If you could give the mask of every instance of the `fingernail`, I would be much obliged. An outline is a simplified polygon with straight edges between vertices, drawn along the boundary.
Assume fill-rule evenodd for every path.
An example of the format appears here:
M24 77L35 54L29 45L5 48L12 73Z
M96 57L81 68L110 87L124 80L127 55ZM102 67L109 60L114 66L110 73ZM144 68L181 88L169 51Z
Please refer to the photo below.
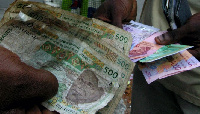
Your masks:
M155 40L158 44L159 43L161 42L159 36L157 36L156 38L155 36Z
M163 35L159 36L158 37L157 35L156 40L161 43L164 41Z

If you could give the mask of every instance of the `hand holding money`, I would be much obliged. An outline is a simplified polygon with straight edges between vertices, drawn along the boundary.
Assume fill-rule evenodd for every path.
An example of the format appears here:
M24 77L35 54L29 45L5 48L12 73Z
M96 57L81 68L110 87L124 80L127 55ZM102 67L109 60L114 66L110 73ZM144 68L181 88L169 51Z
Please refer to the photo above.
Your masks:
M58 84L57 80L53 74L44 70L39 70L25 64L25 63L21 62L20 58L15 54L12 52L0 46L0 79L1 77L0 86L0 112L10 110L16 112L22 111L23 110L17 108L28 107L34 104L39 103L50 98L54 95L56 94L58 88ZM13 110L9 109L13 107Z
M200 36L200 22L199 17L200 19L200 13L197 13L190 18L185 25L175 30L169 32L160 36L155 39L158 44L164 45L168 44L175 43L179 42L186 45L191 45L195 47L189 50L188 50L191 54L199 60L200 60Z
M130 34L127 32L118 28L95 19L89 19L75 15L73 15L60 9L52 8L45 5L32 2L21 2L19 1L14 4L6 13L2 26L0 29L0 34L7 34L1 40L1 45L14 52L19 56L21 60L35 68L40 68L48 70L57 77L59 84L58 92L54 97L49 100L42 103L42 105L51 111L56 111L62 113L68 113L72 112L77 113L94 113L108 104L109 108L103 109L100 112L112 113L119 101L126 87L126 85L134 65L129 59L128 57L123 54L124 52L128 53L132 39ZM62 20L69 24L61 24L64 25L69 25L64 28L56 21L53 23L48 23L55 19L54 16L61 20ZM108 33L111 37L110 39L99 37ZM87 30L88 29L90 30L101 31L96 34ZM7 17L10 21L6 23L4 22ZM121 43L122 39L126 39L127 42ZM107 45L107 40L112 40L113 41ZM15 18L9 17L10 13L13 17L18 16ZM28 7L21 8L22 5ZM41 12L37 12L38 7ZM123 51L119 54L118 50ZM33 16L33 14L37 14L37 16ZM13 46L14 42L17 45ZM110 45L114 43L113 47ZM79 29L84 28L86 29Z
M130 25L124 25L124 29L130 32L134 38L131 47L129 54L130 59L134 62L139 60L140 62L146 63L144 64L140 64L139 67L143 74L148 84L158 79L166 78L166 77L183 72L187 70L190 70L194 68L199 67L200 63L200 62L187 51L182 51L190 48L194 46L192 46L175 44L165 45L160 45L156 44L155 38L158 37L162 37L162 34L167 33L163 31L161 32L156 32L159 31L155 29L155 28L140 24L132 21L131 23L130 21ZM154 54L153 50L154 48L155 52ZM171 60L169 60L169 57L171 57ZM149 44L151 45L147 45L147 43ZM147 56L149 57L144 57ZM139 58L140 57L141 61Z
M131 20L135 20L137 12L137 5L136 0L107 0L99 7L94 15L94 17L104 21L107 22L108 22L118 27L122 28L122 22L124 21L129 22Z

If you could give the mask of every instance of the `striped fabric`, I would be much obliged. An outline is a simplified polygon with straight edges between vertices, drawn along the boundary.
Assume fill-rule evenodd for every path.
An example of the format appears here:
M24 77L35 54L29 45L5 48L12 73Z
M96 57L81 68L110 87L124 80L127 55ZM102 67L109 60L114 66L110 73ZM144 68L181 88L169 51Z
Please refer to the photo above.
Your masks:
M65 10L72 11L70 12L75 13L83 16L90 17L90 19L96 10L101 4L104 0L62 0L62 4L61 8Z

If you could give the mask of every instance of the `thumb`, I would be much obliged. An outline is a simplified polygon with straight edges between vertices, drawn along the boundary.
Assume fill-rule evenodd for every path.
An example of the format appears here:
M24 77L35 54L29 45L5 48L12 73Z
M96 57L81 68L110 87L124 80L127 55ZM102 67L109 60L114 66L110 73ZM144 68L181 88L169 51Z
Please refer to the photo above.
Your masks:
M113 19L111 24L120 28L122 28L122 17L119 13L119 15L112 15L112 17Z
M51 73L47 71L40 69L36 69L28 65L21 61L21 60L16 54L9 50L1 46L0 47L0 110L6 110L22 106L28 106L34 103L38 103L46 100L50 98L57 93L58 87L58 82L56 77Z
M155 38L156 43L162 45L166 45L176 43L180 42L179 41L187 36L188 30L187 25L185 25L177 29L170 31Z
M136 20L137 12L137 1L135 0L133 0L133 7L130 13L127 18L124 18L126 19L122 21L125 22L130 22L132 20L136 21L134 20Z
M197 49L191 49L187 50L197 59L200 60L200 48L195 48Z
M112 8L111 11L111 21L112 23L111 24L120 28L122 28L122 21L124 17L123 18L124 14L123 16L125 10L126 11L127 11L126 7L117 7L119 4L120 2L122 4L124 2L120 1L116 1L118 2L114 2L113 5L116 6Z
M105 22L111 23L109 22L111 22L110 17L111 19L110 13L110 9L108 1L105 1L96 11L93 16L93 18L99 19Z

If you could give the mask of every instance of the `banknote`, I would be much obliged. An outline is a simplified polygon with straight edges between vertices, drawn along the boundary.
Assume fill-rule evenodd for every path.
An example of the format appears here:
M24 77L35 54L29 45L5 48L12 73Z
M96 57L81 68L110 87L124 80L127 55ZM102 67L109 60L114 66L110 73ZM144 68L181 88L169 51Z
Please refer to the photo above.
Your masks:
M131 49L141 42L145 40L145 39L149 37L153 34L159 31L159 29L155 28L154 27L145 25L134 21L130 21L129 24L125 24L123 25L123 29L131 33L131 34L133 38L132 44L131 45Z
M129 58L134 62L140 61L141 62L151 62L162 58L168 56L175 54L181 51L185 50L189 48L191 48L194 46L182 45L178 44L162 45L158 45L155 41L155 37L159 36L167 32L168 31L160 31L151 35L147 38L146 38L142 41L132 48L130 50L129 54ZM136 32L135 34L137 34ZM135 44L134 42L133 44Z
M95 40L94 37L98 37L89 32L85 31L76 27L75 27L68 25L66 25L64 30L66 29L68 30L63 33L68 34L75 36L82 41L86 42L87 44L97 52L103 56L104 56L108 59L113 62L115 62L122 65L122 66L128 71L133 69L129 69L130 63L121 56L117 56L116 51L117 53L117 50L114 52L111 50L105 45L103 45L107 43L100 40L99 39ZM103 113L106 112L112 113L115 110L113 110L116 106L122 96L123 93L126 87L126 84L123 84L128 81L129 74L125 74L128 76L124 76L128 78L122 79L126 81L123 81L119 84L120 88L118 89L117 90L115 95L112 101L114 102L110 102L107 107L110 107L106 110L101 110L99 111ZM55 23L56 18L55 20L54 18L49 15L51 14L46 14L44 11L43 14L40 10L38 13L38 10L34 10L34 9L32 6L31 10L26 9L26 13L30 14L34 11L36 13L37 11L37 15L42 15L43 17L43 21L41 18L40 22L41 21L48 24L49 23ZM47 19L48 21L50 17L51 21L53 19L54 21L47 22ZM121 61L116 61L116 59L120 60ZM63 24L58 24L61 25L65 25ZM106 85L105 83L104 87ZM57 21L56 24L58 23ZM112 109L110 108L113 107ZM110 56L111 55L113 56Z
M117 28L104 23L100 21L96 20L97 23L100 23L98 27L91 30L94 31L91 33L98 33L98 35L101 37L97 39L99 40L103 39L102 40L103 43L107 42L110 43L116 43L109 39L111 38L109 36L107 40L106 39L107 33L111 33L111 29L113 29L116 33L120 33L115 35L118 37L117 38L115 38L116 42L117 45L113 47L118 48L117 50L121 50L119 48L120 45L122 45L122 43L117 44L117 39L119 37L121 42L123 39L122 34L130 36L132 35L128 35L128 34L120 29ZM5 22L10 19L11 19L16 16L20 9L24 9L27 5L31 4L35 4L47 12L48 12L55 16L56 17L60 17L60 9L56 9L52 7L38 3L32 2L22 2L18 4L16 9L12 10L15 4L19 2L17 0L15 3L11 4L11 6L7 11L5 14L4 19L7 20L2 22ZM129 79L129 77L124 77L120 83L120 87L118 88L114 97L110 103L104 108L99 111L102 113L106 112L107 113L113 113L114 110L121 98L125 89L127 84L126 83ZM80 20L80 16L75 15L67 12L65 12L63 16L68 16L67 20L72 23L79 23L81 22L76 22ZM82 21L84 23L83 26L79 26L79 28L82 28L86 26L86 24L89 21L86 20ZM118 63L123 65L127 67L126 63L125 65L123 59L120 59L120 60ZM126 41L124 45L128 47L127 49L130 47L131 41L130 44L129 44L128 45ZM102 38L103 34L99 34L103 32L96 32L99 31L101 30L105 33L103 38ZM105 52L108 48L104 48L104 46L101 46L101 50L102 50L103 47ZM103 26L104 28L106 24L106 27L109 27L109 29L102 28ZM91 25L90 27L86 27L86 29L91 29ZM71 28L71 33L75 33L74 32ZM35 15L31 17L38 18ZM95 45L100 45L96 43ZM123 50L125 49L126 51L126 48L123 48ZM95 24L94 22L92 26ZM111 46L114 44L110 44ZM66 20L63 21L67 22ZM105 82L105 79L104 81L101 82ZM65 13L68 14L66 15L65 14ZM102 51L98 51L100 52L102 52ZM82 16L81 19L83 18ZM98 46L93 46L96 47ZM22 1L24 0L20 0ZM94 18L93 20L95 20ZM96 38L95 36L94 38ZM119 46L117 46L118 44ZM97 51L99 50L95 50ZM123 52L125 52L124 50ZM45 9L46 8L48 9ZM10 11L11 10L13 11ZM129 43L129 40L128 42ZM128 50L127 51L128 53Z
M152 34L159 31L161 29L156 28L152 26L147 25L133 21L132 19L129 23L129 25L133 26L133 27L138 29L147 31L151 34Z
M147 56L149 57L144 58L141 60L139 61L142 62L151 62L162 58L168 56L175 54L179 52L193 47L193 46L184 45L176 44L169 44L171 45L166 45L157 50L154 54Z
M123 92L124 92L126 87L126 83L129 79L129 77L123 77L125 78L121 79L125 81L121 81L119 85L121 86L117 89L117 90L115 95L113 99L105 108L100 110L100 112L104 113L105 112L109 113L113 113L114 110L122 96ZM47 10L49 11L45 10L46 12L51 11L50 13L55 16L57 17L59 15L52 12L52 11L56 10L55 9L51 7L47 6L46 8L46 4L44 7L42 4L37 3L33 3L33 4L37 4L37 6L42 6L43 10L45 6L45 8L49 9ZM100 48L100 50L102 50L102 48L104 52L110 48L105 48L105 46L101 45L98 43L92 44L91 42L89 43L96 46L90 46L93 48ZM70 27L70 29L69 33L72 34L81 36L78 38L81 38L83 34L81 33L84 33L80 31L78 32L73 32L78 30L72 29L74 27ZM126 66L126 68L128 68L127 64L124 63L124 59L119 59L121 60L117 63L124 65L122 66ZM4 16L7 17L15 17L16 13L5 13L9 15L10 16ZM97 41L101 40L101 38L103 43L107 42L104 38L102 39L102 35L98 35L101 37L97 39L99 40ZM24 4L21 4L17 7L22 7L24 9L27 5L28 4L23 5ZM79 15L77 18L77 16L70 13L68 14L73 17L74 16L76 17L74 18L73 19L79 18ZM121 34L119 30L114 27L109 27L112 28L114 30L115 30ZM102 52L103 51L99 51L99 49L94 49L97 51L102 54ZM96 21L100 23L100 25L104 24L106 24L99 21ZM39 16L35 15L31 17L37 18ZM90 41L95 38L98 36L96 36L92 38L91 37ZM89 42L88 38L84 40L86 41L88 40L87 44ZM13 12L19 12L14 10ZM108 27L111 25L105 25ZM106 32L107 32L107 30L103 30ZM14 3L13 5L10 6L13 7ZM60 24L59 22L57 25ZM87 32L85 35L88 34ZM9 8L8 12L10 10ZM122 33L125 34L127 33ZM130 44L126 45L127 46ZM24 3L23 1L22 3ZM27 3L29 4L31 3ZM39 20L41 20L40 18ZM61 25L63 25L62 23ZM81 28L80 26L79 28ZM124 32L123 30L122 32ZM74 34L75 33L77 34Z
M168 60L168 58L162 58L162 59L147 63L141 64L139 65L139 69L142 71L145 78L148 84L149 84L154 81L158 79L167 78L165 77L171 76L175 74L177 74L184 71L190 70L192 69L200 66L200 62L186 50L181 52L180 52L176 54L172 55L173 60Z
M101 37L97 37L100 39L110 44L110 45L126 55L128 55L130 49L132 38L131 34L128 32L104 22L93 18L92 19L84 17L79 15L73 14L67 11L57 8L52 7L48 5L40 3L27 1L21 1L16 0L13 4L12 3L8 9L5 13L2 23L7 21L11 18L14 17L13 14L15 15L21 11L24 10L25 7L31 4L33 4L40 8L42 10L53 15L60 20L67 22L71 25L93 33L98 35ZM31 16L37 18L37 14L32 14Z
M61 28L56 25L51 24L49 25L42 22L29 17L22 13L21 12L19 17L4 24L0 29L0 45L1 45L17 54L24 62L36 68L40 68L45 69L53 73L57 78L59 82L59 90L56 96L48 101L43 103L44 106L51 110L55 110L61 113L93 113L107 105L107 104L114 96L116 92L123 94L122 89L118 90L118 86L123 84L130 75L132 71L130 70L127 70L120 65L124 60L128 61L130 69L134 66L128 58L121 53L117 53L115 49L104 44L106 48L107 47L118 55L117 57L123 57L121 58L117 58L115 62L111 61L103 55L100 54L88 45L86 42L82 41L77 37L71 34L64 33L67 31L66 27Z
M139 60L149 56L153 54L154 53L164 45L160 45L156 44L155 39L154 41L155 37L159 36L164 33L166 32L164 31L161 32L159 32L155 33L149 37L147 38L146 39L135 46L134 45L133 49L131 48L129 53L129 57L133 62L137 62Z

